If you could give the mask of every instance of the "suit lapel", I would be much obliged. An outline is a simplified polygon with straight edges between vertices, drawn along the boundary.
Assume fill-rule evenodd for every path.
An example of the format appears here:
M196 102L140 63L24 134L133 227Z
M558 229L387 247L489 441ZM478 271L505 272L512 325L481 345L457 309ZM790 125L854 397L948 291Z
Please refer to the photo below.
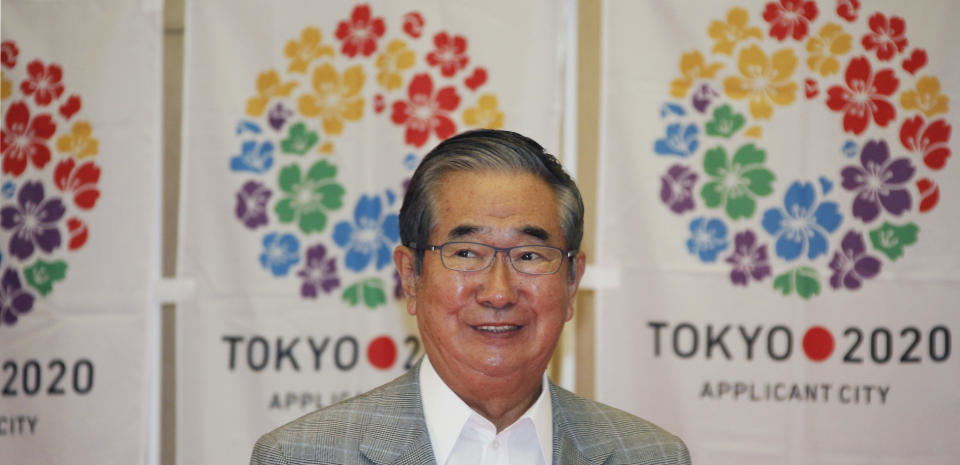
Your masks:
M567 411L569 407L565 392L556 387L551 380L549 384L552 404L553 428L553 457L552 461L554 465L596 465L605 463L614 452L613 446L605 443L604 439L585 430L579 431L571 425ZM589 455L585 453L587 445L591 451Z
M379 465L396 464L436 464L424 419L419 386L419 363L415 367L399 378L377 398L372 407L365 415L363 436L360 442L360 453L371 463Z

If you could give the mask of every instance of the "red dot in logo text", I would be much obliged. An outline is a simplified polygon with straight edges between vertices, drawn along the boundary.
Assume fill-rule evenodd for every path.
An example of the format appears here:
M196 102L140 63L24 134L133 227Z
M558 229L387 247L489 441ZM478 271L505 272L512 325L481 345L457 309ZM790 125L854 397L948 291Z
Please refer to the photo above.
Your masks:
M834 349L834 339L831 333L826 329L820 326L814 326L807 330L802 340L803 349L809 359L819 362L829 358Z
M393 366L396 360L397 354L397 348L393 340L387 336L381 336L372 340L368 346L367 351L367 357L371 365L379 369L387 369Z

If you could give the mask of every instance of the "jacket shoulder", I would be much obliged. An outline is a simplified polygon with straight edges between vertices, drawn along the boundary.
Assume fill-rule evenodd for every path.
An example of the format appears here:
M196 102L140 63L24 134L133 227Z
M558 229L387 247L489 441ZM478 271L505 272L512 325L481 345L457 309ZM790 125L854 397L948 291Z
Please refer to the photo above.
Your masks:
M557 386L551 386L554 399L554 420L558 432L569 437L584 456L600 456L612 453L605 463L630 464L690 464L689 450L681 439L653 423L637 416L605 404L584 398Z
M356 463L367 433L372 428L378 428L387 425L415 432L422 420L419 392L416 385L407 374L388 383L358 396L337 403L305 415L262 435L255 444L250 464Z

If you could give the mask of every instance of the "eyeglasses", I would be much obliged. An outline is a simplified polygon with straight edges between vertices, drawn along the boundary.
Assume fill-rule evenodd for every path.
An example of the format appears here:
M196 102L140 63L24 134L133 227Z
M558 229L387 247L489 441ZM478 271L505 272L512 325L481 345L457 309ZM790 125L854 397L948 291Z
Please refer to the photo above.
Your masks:
M446 268L454 271L469 272L484 270L492 264L498 252L504 252L513 268L520 273L535 275L547 275L556 273L560 269L564 258L571 258L575 255L574 251L564 251L556 247L541 245L523 245L506 248L500 248L485 244L472 242L449 242L439 245L427 245L423 250L439 251L442 264Z

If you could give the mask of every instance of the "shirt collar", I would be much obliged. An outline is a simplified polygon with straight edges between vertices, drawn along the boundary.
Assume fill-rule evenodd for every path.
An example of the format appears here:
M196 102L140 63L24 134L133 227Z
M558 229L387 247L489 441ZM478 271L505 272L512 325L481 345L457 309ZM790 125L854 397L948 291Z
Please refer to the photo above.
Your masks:
M433 450L438 464L445 464L467 421L471 419L489 422L473 410L453 391L441 379L428 359L425 355L420 368L419 377L424 416ZM530 417L533 422L545 463L552 463L553 422L552 417L552 403L549 392L547 375L543 374L540 394L535 402L517 421Z

